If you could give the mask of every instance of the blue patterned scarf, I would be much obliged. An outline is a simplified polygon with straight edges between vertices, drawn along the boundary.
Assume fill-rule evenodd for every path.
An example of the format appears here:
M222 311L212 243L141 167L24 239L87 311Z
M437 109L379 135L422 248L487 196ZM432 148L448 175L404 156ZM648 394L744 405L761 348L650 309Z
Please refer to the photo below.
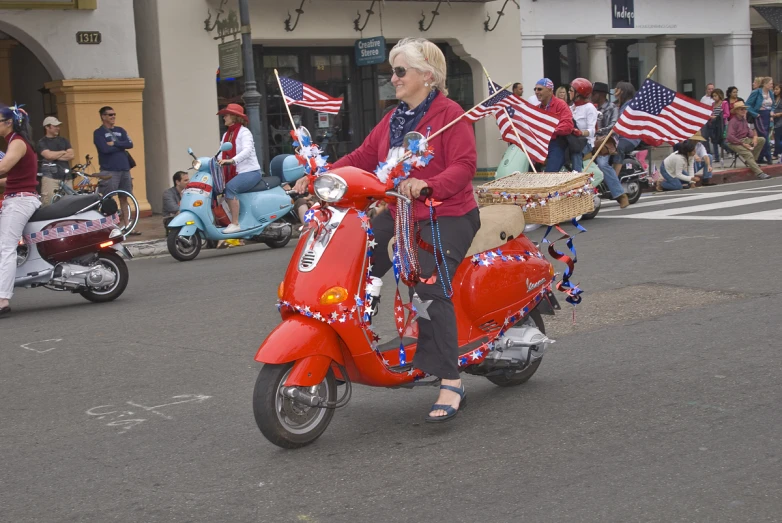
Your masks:
M400 102L390 120L390 148L401 147L403 144L405 134L414 130L420 122L428 110L432 102L438 94L440 90L433 90L422 103L418 105L415 109L410 110L405 102Z

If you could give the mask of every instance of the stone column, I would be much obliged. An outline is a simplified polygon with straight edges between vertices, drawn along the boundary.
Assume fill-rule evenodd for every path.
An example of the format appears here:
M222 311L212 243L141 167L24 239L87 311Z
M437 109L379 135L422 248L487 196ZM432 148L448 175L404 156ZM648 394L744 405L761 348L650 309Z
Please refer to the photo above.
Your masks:
M75 155L74 163L82 163L87 153L94 158L93 163L98 170L98 154L93 142L93 133L101 124L99 109L104 106L111 106L117 113L117 125L125 129L133 141L134 147L129 151L136 163L136 167L131 172L134 188L134 194L139 203L142 216L151 214L151 208L147 198L145 160L145 146L142 109L143 91L145 83L143 78L125 78L121 79L68 79L49 82L44 85L57 97L57 116L63 122L62 134L69 139L73 147Z
M676 38L666 36L655 39L657 46L657 61L658 69L653 77L659 83L675 91L678 91L676 61Z
M607 38L603 37L591 37L586 40L588 44L589 56L589 80L592 82L601 82L608 83L609 79L608 72L608 53Z
M536 82L544 76L543 39L543 34L521 34L522 46L522 78L521 80L524 86L524 98L526 99L534 94L534 86Z
M14 104L12 89L12 75L10 58L12 49L19 44L14 40L8 39L0 40L0 102L10 105Z
M735 34L713 37L714 53L714 63L715 75L713 81L716 86L724 90L729 86L735 85L739 91L739 96L746 99L751 91L752 74L751 69L751 32L743 34Z

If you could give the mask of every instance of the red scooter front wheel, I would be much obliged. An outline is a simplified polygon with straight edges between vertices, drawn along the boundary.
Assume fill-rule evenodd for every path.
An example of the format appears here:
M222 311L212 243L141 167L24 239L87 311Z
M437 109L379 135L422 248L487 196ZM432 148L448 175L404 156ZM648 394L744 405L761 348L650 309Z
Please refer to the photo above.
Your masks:
M253 409L256 422L263 435L272 443L283 448L295 449L308 445L317 439L326 429L330 423L335 409L311 405L317 401L322 405L328 402L333 405L337 398L337 386L333 372L330 368L323 382L313 387L285 387L284 385L293 367L293 362L283 364L265 364L259 373L253 395Z

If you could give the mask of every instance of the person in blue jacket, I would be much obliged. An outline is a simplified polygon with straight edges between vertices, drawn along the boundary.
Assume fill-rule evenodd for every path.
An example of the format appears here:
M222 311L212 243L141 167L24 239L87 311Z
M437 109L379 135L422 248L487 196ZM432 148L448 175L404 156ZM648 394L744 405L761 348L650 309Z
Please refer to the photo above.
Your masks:
M748 115L754 118L755 130L759 136L765 138L765 143L757 161L759 164L765 161L769 165L773 163L770 148L769 134L771 123L771 112L774 102L773 87L773 79L769 77L765 77L761 79L761 85L751 93L746 102Z
M131 166L131 159L127 150L133 148L133 143L124 128L115 125L116 113L112 107L106 106L99 109L102 125L94 131L94 143L97 148L102 179L99 184L99 192L104 195L116 190L123 190L132 194L133 188L130 172ZM126 195L119 195L121 214L120 218L122 227L125 228L130 214L130 207ZM131 231L129 235L140 235L140 231Z

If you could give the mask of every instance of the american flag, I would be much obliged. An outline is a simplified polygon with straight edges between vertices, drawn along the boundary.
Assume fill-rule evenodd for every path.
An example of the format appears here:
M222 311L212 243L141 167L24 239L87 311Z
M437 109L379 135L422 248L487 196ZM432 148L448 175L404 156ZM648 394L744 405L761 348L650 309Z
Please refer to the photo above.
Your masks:
M629 139L641 139L648 144L657 145L664 143L674 144L687 140L703 127L712 115L712 107L685 96L649 79L647 79L620 117L614 127L616 133Z
M491 114L495 114L497 110L504 106L507 106L507 99L513 97L512 93L506 90L501 90L489 99L473 108L464 114L464 116L473 121L477 121Z
M314 109L320 112L335 114L339 112L343 98L334 98L308 85L293 79L285 77L280 77L280 82L285 100L287 105L298 105Z
M495 114L502 136L503 140L527 151L533 161L543 163L547 160L548 145L558 124L557 118L547 113L543 110L512 94L498 103L506 110L497 110ZM490 93L494 93L502 89L497 83L489 82ZM523 147L516 135L516 131L523 143Z

